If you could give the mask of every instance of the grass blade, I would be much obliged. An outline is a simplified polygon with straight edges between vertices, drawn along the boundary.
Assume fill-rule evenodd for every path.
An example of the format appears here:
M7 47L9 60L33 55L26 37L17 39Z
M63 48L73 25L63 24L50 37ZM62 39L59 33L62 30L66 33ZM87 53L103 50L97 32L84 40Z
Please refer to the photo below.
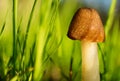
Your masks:
M13 17L12 19L13 23L13 54L12 58L13 64L13 70L15 70L15 62L17 53L16 48L17 47L16 44L16 30L17 26L16 28L17 24L17 0L13 0L13 15L12 13ZM15 74L15 71L13 71L13 74Z
M33 14L35 7L35 6L37 2L37 0L34 0L34 2L30 15L29 20L27 26L25 37L25 39L23 45L23 49L22 56L23 56L25 51L26 45L27 40L30 27L33 15Z
M5 26L6 23L4 23L0 32L0 36L1 36L4 30Z
M110 8L108 15L108 18L105 26L105 30L107 32L105 32L107 36L108 34L108 33L110 30L112 26L112 23L110 22L113 22L115 13L114 13L116 6L117 0L112 0Z

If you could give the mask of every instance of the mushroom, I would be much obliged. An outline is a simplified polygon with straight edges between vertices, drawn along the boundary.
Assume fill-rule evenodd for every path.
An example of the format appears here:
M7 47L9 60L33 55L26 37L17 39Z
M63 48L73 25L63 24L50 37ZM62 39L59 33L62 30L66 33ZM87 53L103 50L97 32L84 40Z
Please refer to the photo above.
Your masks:
M73 17L73 18L70 25L68 32L68 37L74 40L81 40L81 46L82 50L81 48L82 54L82 81L100 81L99 68L98 52L97 47L97 42L102 42L104 41L105 33L104 35L104 30L102 22L98 13L95 9L87 8L82 8L78 9L78 10Z

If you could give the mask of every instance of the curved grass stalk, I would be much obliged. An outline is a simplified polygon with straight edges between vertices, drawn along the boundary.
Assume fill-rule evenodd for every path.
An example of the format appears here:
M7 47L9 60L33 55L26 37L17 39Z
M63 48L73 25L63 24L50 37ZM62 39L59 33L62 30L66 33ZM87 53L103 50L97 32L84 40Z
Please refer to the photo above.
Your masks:
M30 27L33 15L33 14L35 7L35 6L37 2L37 0L34 0L34 2L30 15L29 20L27 26L25 37L25 39L23 45L23 49L22 56L23 56L25 51L26 45L27 40Z
M4 30L6 23L5 21L0 32L0 36L1 36Z
M33 80L34 78L34 81L39 81L41 78L43 73L42 68L43 67L42 64L42 59L44 51L46 41L48 33L47 34L48 30L48 29L41 27L40 32L39 30L39 34L37 40L37 52L35 62L35 64L34 68L35 66L34 70L35 69L33 78L34 76Z
M26 55L24 55L26 47L26 45L27 41L30 28L31 23L33 16L33 12L34 12L37 1L38 0L34 0L33 6L31 11L30 14L28 22L26 31L25 36L25 38L23 44L22 52L21 55L22 53L21 64L21 68L25 69L24 66L24 56Z
M116 6L117 0L112 0L110 8L108 15L108 17L105 27L106 36L108 36L108 34L111 28L113 20L114 20L114 17L115 13L114 13Z
M6 14L6 15L4 19L5 19L1 29L0 32L0 37L4 31L6 24L6 18L8 14L8 10Z

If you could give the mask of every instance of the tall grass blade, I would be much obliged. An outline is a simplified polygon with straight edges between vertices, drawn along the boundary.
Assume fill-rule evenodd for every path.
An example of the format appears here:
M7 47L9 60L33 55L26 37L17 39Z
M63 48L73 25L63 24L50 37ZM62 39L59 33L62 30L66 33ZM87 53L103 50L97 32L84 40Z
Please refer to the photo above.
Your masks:
M24 40L23 44L22 53L21 52L22 56L21 63L21 68L24 69L25 69L24 64L24 60L25 62L24 57L26 55L24 55L26 47L26 45L27 41L30 28L32 19L33 18L33 14L35 9L35 6L37 2L37 0L34 0L33 6L31 11L30 14L28 22L26 31Z
M16 48L17 47L16 44L16 35L17 21L17 0L13 0L13 19L12 17L13 23L13 59L12 57L14 68L13 66L13 70L15 70L15 62L17 53ZM13 71L14 73L15 75L15 71Z
M108 17L105 27L105 31L107 37L108 35L108 34L112 26L112 23L114 19L115 11L117 0L112 0L110 8L108 13Z
M30 27L33 15L33 14L35 7L35 6L37 2L37 0L34 0L34 3L30 14L29 19L27 26L26 32L25 35L25 39L23 45L23 49L22 56L23 56L25 51L26 45L27 40Z

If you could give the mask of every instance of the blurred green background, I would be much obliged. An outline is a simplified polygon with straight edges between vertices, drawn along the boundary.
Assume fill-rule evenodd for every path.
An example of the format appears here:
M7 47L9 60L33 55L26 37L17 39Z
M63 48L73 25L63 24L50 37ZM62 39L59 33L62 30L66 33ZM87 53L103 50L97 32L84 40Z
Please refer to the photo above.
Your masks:
M71 19L78 8L85 7L95 8L99 13L103 22L104 27L106 35L105 42L103 43L99 43L98 45L99 55L100 71L100 75L101 81L120 81L120 25L120 1L118 0L0 0L0 81L81 81L81 50L80 41L75 41L71 40L67 37L67 33ZM72 77L70 76L70 72L72 72Z

